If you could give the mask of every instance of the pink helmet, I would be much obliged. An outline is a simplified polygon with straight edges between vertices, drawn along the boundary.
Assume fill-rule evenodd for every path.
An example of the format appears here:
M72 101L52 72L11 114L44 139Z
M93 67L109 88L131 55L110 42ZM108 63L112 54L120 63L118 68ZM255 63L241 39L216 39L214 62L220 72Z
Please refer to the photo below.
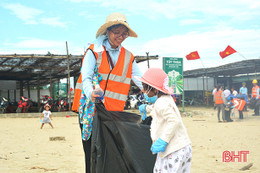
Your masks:
M161 91L164 93L169 94L173 94L173 89L168 86L169 82L169 79L167 75L162 69L158 68L151 68L147 70L142 77L135 76L136 79L151 86L152 87Z

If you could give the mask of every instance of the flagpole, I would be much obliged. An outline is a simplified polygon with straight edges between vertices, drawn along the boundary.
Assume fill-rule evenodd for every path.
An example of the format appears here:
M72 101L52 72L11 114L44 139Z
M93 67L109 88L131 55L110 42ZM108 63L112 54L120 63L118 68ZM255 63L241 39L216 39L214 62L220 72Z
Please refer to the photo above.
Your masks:
M201 59L200 57L200 59L201 63L204 69L205 69L205 67Z
M247 58L241 54L241 53L237 51L238 54L246 60L247 60Z
M207 70L203 63L203 62L200 57L200 60L206 74L206 78L207 88L207 92L208 90L208 83ZM204 80L205 76L203 76L203 99L205 103L205 93L204 84ZM208 102L208 95L207 97L207 104Z

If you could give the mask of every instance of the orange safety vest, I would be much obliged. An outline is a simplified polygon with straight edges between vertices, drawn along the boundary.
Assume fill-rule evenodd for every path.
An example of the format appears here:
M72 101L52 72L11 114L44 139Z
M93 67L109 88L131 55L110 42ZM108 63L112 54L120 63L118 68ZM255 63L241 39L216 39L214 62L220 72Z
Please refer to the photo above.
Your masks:
M245 105L246 105L246 101L244 100L240 100L238 106L236 108L240 111L242 111Z
M252 88L252 97L256 98L257 96L257 90L259 87L257 84L256 86ZM259 97L258 100L260 97L260 95Z
M71 110L74 111L79 112L79 108L80 100L82 89L82 76L80 72L80 75L78 79L75 87L74 94L73 104ZM82 63L83 65L83 61L86 54L88 50L88 48L84 54L82 61ZM89 49L90 48L94 49L93 48L93 45L90 45Z
M121 48L118 60L114 67L112 71L111 71L107 55L105 50L101 52L94 52L99 73L102 77L102 81L100 82L100 86L102 90L106 89L104 97L105 99L104 105L108 111L123 111L127 97L129 92L131 79L132 75L132 62L134 61L134 57L131 52L122 47ZM75 93L72 110L79 111L79 105L82 88L82 78L81 73L75 88ZM94 50L94 45L92 44L88 49Z
M217 91L215 94L215 104L223 104L224 103L221 96L222 95L222 91L220 90L221 91Z

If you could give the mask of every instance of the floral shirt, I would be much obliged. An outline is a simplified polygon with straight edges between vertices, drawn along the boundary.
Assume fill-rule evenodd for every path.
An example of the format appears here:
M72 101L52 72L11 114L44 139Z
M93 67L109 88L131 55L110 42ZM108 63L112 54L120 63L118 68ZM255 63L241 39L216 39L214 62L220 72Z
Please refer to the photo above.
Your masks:
M83 90L82 90L80 102L79 113L80 123L83 124L82 133L82 140L86 141L90 138L92 130L93 125L92 124L94 115L95 105L86 95ZM102 79L101 75L98 73L98 69L97 66L95 66L92 83L93 87L93 91L94 90Z

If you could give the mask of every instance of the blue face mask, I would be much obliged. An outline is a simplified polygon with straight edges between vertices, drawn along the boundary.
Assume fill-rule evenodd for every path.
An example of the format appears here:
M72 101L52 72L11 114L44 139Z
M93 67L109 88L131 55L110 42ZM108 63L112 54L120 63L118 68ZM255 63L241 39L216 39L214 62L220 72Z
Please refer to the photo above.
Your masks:
M158 97L156 96L158 95L156 95L152 97L147 97L149 96L145 93L144 95L147 102L151 103L155 103Z

